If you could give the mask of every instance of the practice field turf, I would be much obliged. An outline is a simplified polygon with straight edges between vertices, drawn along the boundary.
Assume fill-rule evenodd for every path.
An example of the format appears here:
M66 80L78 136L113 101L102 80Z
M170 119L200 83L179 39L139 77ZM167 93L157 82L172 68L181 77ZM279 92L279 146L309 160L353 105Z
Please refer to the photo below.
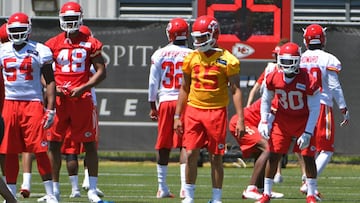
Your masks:
M128 162L106 161L100 161L99 176L99 187L105 194L104 200L116 202L133 203L143 202L150 203L164 203L181 202L178 197L180 188L179 171L179 166L175 163L169 164L168 177L168 184L171 190L176 196L176 198L170 199L156 199L157 186L156 167L155 162ZM323 202L360 202L360 165L330 164L324 171L318 181L319 190L324 196ZM223 203L254 202L254 200L243 200L241 197L242 192L247 185L253 168L251 162L247 162L247 168L236 168L230 163L225 163L225 175L223 191ZM283 170L284 182L280 184L275 184L273 190L277 192L281 192L285 194L284 198L271 201L274 202L305 202L305 196L299 192L301 178L299 166L295 163L291 163ZM195 195L196 203L207 202L211 197L211 189L210 168L208 163L198 169L198 176ZM71 189L65 168L64 162L61 173L61 202L88 202L86 193L82 190L82 197L75 199L68 198ZM27 199L19 197L19 201L23 203L33 203L44 194L44 189L36 169L36 165L34 162L31 197ZM80 170L79 179L80 188L82 182L83 174L83 170ZM22 179L22 175L19 175L18 182L19 189Z

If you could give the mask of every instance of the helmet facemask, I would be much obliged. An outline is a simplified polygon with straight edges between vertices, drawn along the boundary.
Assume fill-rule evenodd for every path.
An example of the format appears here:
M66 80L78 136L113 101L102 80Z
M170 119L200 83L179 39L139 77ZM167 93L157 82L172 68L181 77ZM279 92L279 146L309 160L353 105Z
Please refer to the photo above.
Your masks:
M300 56L284 55L278 55L278 60L277 58L278 64L278 65L283 71L286 75L294 74L298 74L299 72L299 70Z
M213 47L216 43L216 39L214 38L213 37L213 33L207 32L202 33L195 31L196 32L192 32L191 35L192 36L194 41L193 44L196 49L202 52L205 52L213 48Z
M59 18L60 22L60 26L62 30L68 33L74 33L74 32L79 30L80 26L83 24L82 19L82 14L77 12L73 12L75 13L68 14L70 13L60 14Z
M23 43L27 42L28 39L31 32L31 26L30 24L18 23L13 23L9 25L7 25L7 30L8 36L10 41L17 45L23 44Z

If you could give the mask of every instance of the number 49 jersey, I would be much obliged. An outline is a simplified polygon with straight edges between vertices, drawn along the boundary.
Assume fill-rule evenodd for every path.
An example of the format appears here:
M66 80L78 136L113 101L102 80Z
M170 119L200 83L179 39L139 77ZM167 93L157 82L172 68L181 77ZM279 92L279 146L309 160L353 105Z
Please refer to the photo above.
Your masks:
M31 40L29 40L26 44L21 50L17 51L13 48L13 43L9 42L2 45L0 49L0 65L2 68L2 72L4 80L5 90L5 99L10 100L37 101L43 101L43 92L42 94L43 87L41 83L41 69L44 64L51 64L53 60L52 59L52 53L49 48L42 44Z
M182 73L182 68L184 57L192 50L184 46L170 44L154 52L151 58L151 65L149 77L148 101L156 101L158 94L159 98L159 103L166 101L172 101L178 99L179 90L181 85Z
M52 51L55 64L54 74L57 87L58 86L65 86L70 90L76 87L78 87L86 83L89 79L91 75L90 66L91 68L91 59L101 54L102 43L95 38L86 35L80 32L76 38L72 38L71 40L67 37L65 32L63 32L50 39L45 43ZM90 94L90 91L88 91L83 94Z

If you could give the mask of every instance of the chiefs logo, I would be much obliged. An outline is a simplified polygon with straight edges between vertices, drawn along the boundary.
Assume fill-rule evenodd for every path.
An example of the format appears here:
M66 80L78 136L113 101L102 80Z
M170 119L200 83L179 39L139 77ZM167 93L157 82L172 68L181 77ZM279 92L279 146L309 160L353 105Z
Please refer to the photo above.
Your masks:
M232 48L232 52L234 56L235 55L238 58L244 58L254 53L255 49L245 44L237 43L235 43Z

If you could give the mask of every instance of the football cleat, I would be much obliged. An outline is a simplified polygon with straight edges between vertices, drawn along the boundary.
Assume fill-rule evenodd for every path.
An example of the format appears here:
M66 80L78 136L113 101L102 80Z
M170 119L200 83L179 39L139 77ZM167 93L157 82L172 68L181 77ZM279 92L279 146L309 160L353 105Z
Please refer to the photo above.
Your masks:
M47 195L46 203L58 203L59 201L57 199L54 195Z
M90 190L87 192L88 198L90 203L99 203L103 202L98 195L97 196L96 190Z
M37 201L38 202L54 203L55 203L59 202L59 198L58 200L57 197L54 195L45 195L45 196L38 198Z
M161 190L158 190L156 197L157 198L173 198L176 196L174 195L169 191L166 192Z
M306 201L308 203L316 203L316 199L315 196L311 195L309 196L307 196Z
M96 188L97 195L100 197L104 197L105 196L103 192L98 188ZM83 190L87 192L89 190L89 186L84 184L82 186Z
M272 191L271 194L271 198L273 199L277 199L285 197L284 196L284 194L282 193Z
M263 196L257 201L254 203L270 203L270 199L271 199L269 195L265 194L263 194Z
M69 198L77 198L81 197L81 194L79 190L75 190L77 191L72 191L72 192L69 196Z
M262 196L262 194L258 192L257 188L254 188L250 190L244 190L242 196L243 199L250 199L259 200Z
M180 202L183 203L194 203L194 199L192 198L187 197L187 198L184 199Z
M282 183L283 182L283 178L281 174L277 173L274 177L274 183Z
M20 189L20 194L21 194L23 198L29 198L30 196L30 190L26 189Z
M208 203L223 203L221 201L217 200L209 200Z

